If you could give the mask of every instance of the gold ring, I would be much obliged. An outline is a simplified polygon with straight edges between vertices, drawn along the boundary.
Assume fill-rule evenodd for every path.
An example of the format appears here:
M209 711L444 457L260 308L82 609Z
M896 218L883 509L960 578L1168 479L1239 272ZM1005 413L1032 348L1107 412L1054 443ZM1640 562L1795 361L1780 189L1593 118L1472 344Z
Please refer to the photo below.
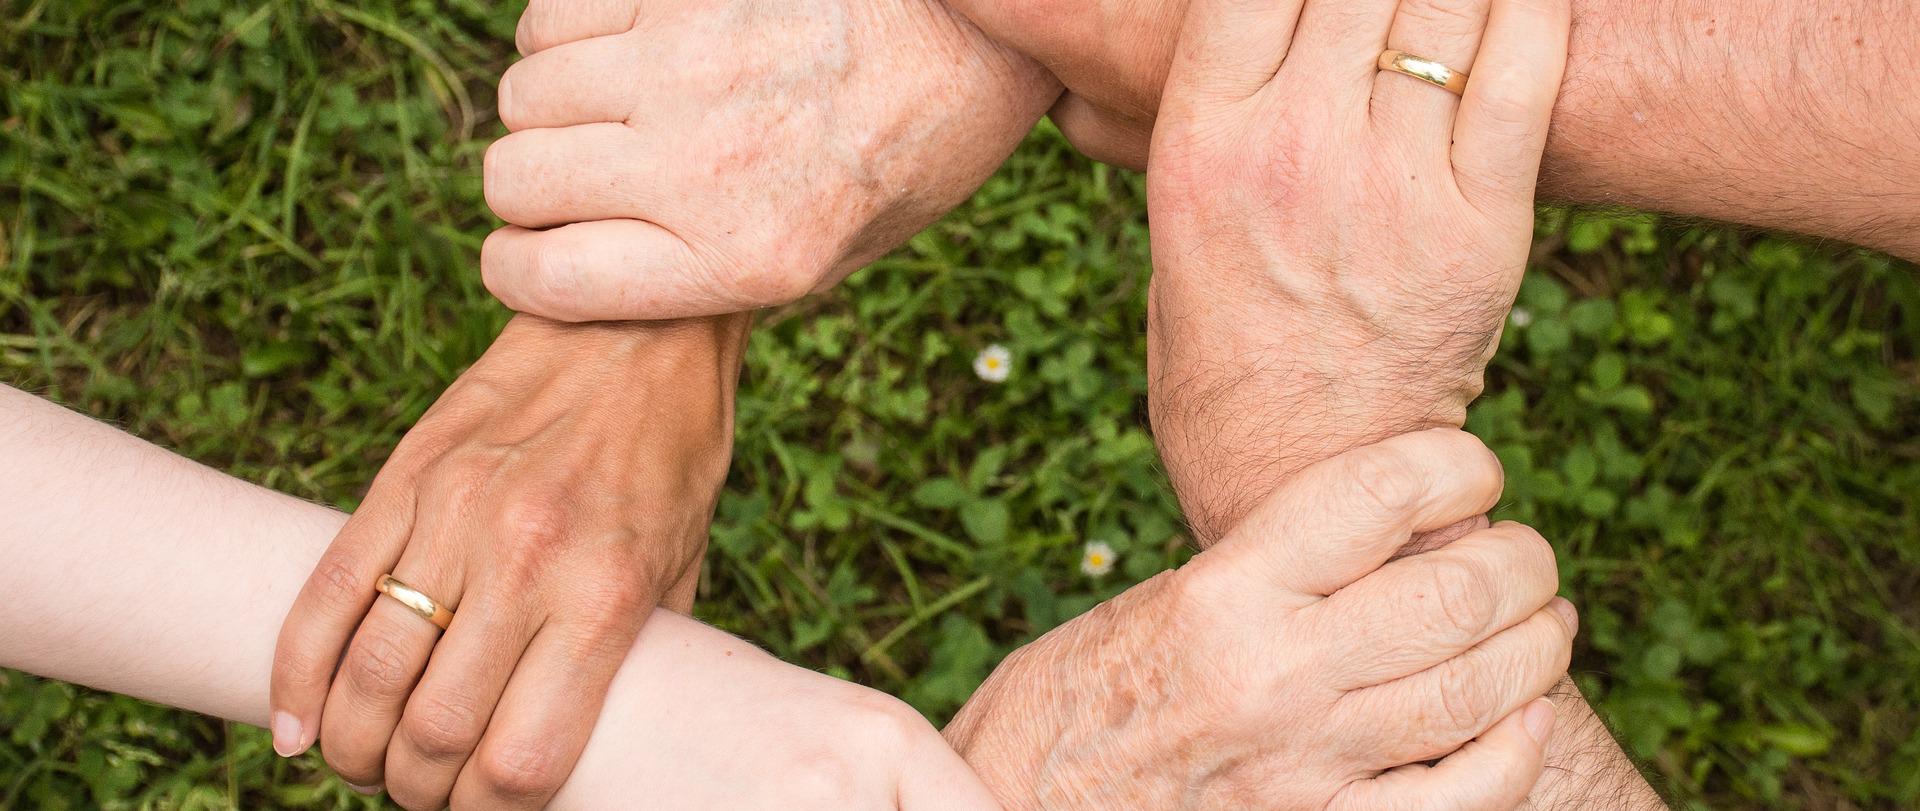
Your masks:
M424 593L395 578L390 574L383 574L375 586L378 592L394 599L424 619L444 630L448 629L453 618L453 612L444 607Z
M1442 88L1458 96L1463 95L1469 77L1467 73L1454 70L1436 61L1391 49L1383 52L1378 61L1378 68L1383 71L1397 72L1429 83Z

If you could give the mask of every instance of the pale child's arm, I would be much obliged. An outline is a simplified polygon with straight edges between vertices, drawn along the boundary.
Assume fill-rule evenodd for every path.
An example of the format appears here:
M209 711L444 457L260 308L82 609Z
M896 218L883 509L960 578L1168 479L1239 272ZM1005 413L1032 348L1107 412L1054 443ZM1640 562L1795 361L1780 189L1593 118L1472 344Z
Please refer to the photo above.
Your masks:
M0 621L0 665L257 725L268 720L268 674L281 618L345 515L234 479L17 390L0 386ZM659 807L889 807L914 808L993 807L974 777L925 721L902 703L877 692L783 663L740 640L683 616L656 610L621 668L589 745L555 804L556 808L629 808L638 791Z

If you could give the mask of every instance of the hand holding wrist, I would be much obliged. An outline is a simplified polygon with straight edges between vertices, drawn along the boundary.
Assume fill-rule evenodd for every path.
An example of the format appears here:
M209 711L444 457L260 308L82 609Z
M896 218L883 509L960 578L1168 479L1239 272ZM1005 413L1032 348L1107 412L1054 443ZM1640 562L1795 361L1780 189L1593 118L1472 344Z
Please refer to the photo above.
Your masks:
M281 629L272 688L276 747L287 754L307 747L317 734L329 764L355 785L381 785L406 807L542 804L565 780L583 747L615 671L648 615L660 604L686 611L730 447L732 398L747 322L745 315L667 324L561 324L521 315L508 324L492 347L443 394L390 456L364 501L325 553ZM372 583L386 572L455 612L446 633L372 591Z

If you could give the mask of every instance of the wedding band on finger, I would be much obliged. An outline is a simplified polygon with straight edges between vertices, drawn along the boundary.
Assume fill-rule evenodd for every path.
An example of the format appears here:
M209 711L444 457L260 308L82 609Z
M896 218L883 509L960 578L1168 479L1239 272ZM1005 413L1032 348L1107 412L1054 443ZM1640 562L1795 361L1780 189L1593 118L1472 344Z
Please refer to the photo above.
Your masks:
M449 629L454 613L424 593L395 578L390 574L383 574L376 584L376 590L400 603L416 614L444 630Z
M1390 49L1383 52L1378 59L1378 68L1383 71L1389 71L1403 74L1447 90L1457 96L1463 95L1469 78L1467 73L1455 70L1435 61L1400 51Z

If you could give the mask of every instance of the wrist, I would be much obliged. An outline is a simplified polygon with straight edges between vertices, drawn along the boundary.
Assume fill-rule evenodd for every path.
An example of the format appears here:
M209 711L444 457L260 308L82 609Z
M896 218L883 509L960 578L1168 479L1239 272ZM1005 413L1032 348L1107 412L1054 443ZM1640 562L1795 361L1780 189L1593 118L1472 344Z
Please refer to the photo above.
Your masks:
M1468 404L1482 391L1485 362L1497 340L1498 326L1483 328L1485 316L1372 316L1348 302L1294 298L1282 303L1244 294L1247 284L1224 285L1219 277L1205 281L1155 276L1149 309L1149 409L1161 456L1198 541L1203 547L1219 537L1279 482L1310 463L1395 435L1431 428L1463 426Z

